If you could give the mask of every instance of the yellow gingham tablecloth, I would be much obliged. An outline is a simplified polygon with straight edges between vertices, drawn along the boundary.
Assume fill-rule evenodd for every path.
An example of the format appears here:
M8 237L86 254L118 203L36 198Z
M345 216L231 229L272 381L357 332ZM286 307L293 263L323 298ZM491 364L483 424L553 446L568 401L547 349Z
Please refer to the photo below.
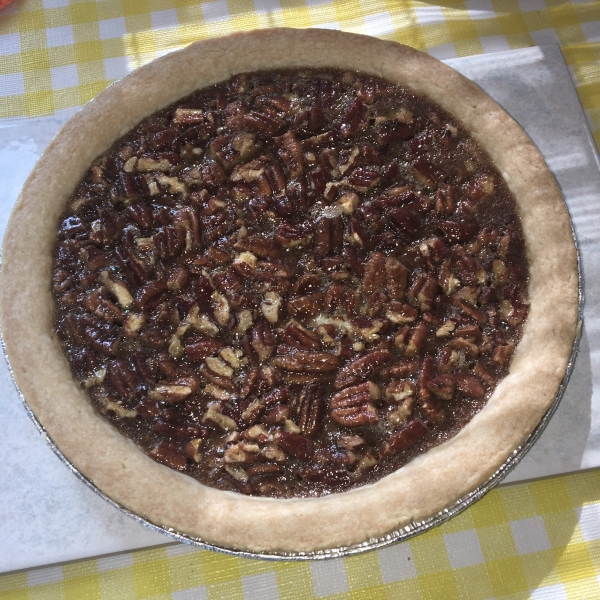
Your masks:
M384 598L463 599L600 599L600 470L498 488L462 514L438 528L402 544L350 558L304 563L277 563L236 558L177 544L0 576L0 599L228 599L291 600L326 598L365 600ZM18 0L0 12L0 119L35 117L73 111L137 66L198 39L249 29L276 26L337 28L400 41L442 59L551 43L560 44L596 142L600 147L600 2L525 0L484 0L432 2L400 0L145 0Z

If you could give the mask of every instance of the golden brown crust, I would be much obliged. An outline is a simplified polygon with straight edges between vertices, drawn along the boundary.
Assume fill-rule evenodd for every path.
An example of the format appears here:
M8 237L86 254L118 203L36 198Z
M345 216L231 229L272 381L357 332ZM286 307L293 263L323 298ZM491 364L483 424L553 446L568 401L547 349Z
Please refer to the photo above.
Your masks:
M517 124L478 87L438 61L405 46L361 36L325 30L280 30L259 31L200 42L145 66L101 94L68 122L46 151L26 183L12 215L4 239L0 300L3 334L15 378L31 409L63 454L106 495L155 524L222 547L254 551L308 551L360 543L435 514L489 478L538 423L554 399L566 369L576 332L578 299L577 258L568 214L556 182L534 145ZM329 66L369 72L412 87L455 115L480 141L505 177L518 202L531 266L529 292L531 304L528 320L508 376L498 387L486 407L455 437L373 485L319 499L278 500L249 497L208 488L151 460L96 414L74 379L54 331L50 276L56 224L73 189L94 158L145 116L198 88L224 80L236 72L292 66Z

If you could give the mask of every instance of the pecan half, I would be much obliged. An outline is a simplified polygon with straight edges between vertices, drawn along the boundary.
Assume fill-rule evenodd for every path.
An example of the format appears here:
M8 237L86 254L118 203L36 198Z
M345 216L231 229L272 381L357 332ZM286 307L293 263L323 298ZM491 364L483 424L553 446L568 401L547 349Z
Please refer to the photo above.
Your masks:
M456 375L456 388L470 398L481 398L485 396L485 389L479 380L475 376L458 372Z
M252 328L251 337L251 345L257 354L261 363L267 360L271 355L275 349L276 343L269 325L265 323L258 323Z
M288 371L296 371L312 373L332 372L337 370L340 362L338 357L326 352L308 351L297 350L293 348L279 347L278 350L283 352L275 357L272 362L273 366Z
M318 385L308 385L301 392L297 405L297 422L302 434L310 436L316 435L319 431L321 427L321 422L324 410L324 390Z
M287 344L302 350L319 350L321 346L320 340L316 334L305 327L295 320L290 320L280 335L281 340Z
M338 373L334 381L334 388L338 390L368 379L376 373L392 360L392 356L388 350L374 350L344 366Z
M408 283L408 270L399 260L394 257L387 257L385 261L386 284L388 296L394 300L402 300L405 296L406 290Z
M399 430L390 436L382 451L383 456L397 454L413 445L429 433L429 429L420 419L413 419L408 422Z
M108 367L107 372L109 380L121 396L128 398L132 396L136 389L137 383L137 378L135 373L123 359L116 359L108 362Z
M123 315L120 309L113 303L106 298L102 298L100 290L96 290L87 296L84 301L84 306L86 310L103 320L114 323L118 323L122 321Z
M385 256L380 252L373 252L365 264L364 268L363 283L362 285L364 293L369 294L381 291L384 286L386 274L385 266L386 262Z
M310 461L313 454L313 441L309 438L298 433L286 432L279 432L275 438L278 446L285 451L295 457L304 462Z
M341 425L346 426L359 426L371 424L378 422L379 418L376 410L372 402L380 397L380 390L373 382L366 382L361 384L347 388L333 395L329 403L329 413L334 420Z

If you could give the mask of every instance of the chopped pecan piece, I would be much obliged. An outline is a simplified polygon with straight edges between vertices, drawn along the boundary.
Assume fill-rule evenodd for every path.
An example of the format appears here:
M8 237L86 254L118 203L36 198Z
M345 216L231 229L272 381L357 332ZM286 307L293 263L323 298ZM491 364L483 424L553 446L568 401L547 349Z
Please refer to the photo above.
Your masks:
M133 303L133 298L126 285L120 280L110 275L106 270L100 273L98 280L107 288L107 290L116 297L117 301L122 308L129 308Z
M226 449L223 457L225 463L249 463L255 461L260 451L260 447L256 444L245 442L240 442L230 446Z
M272 324L276 324L279 319L279 310L282 304L282 297L276 292L272 291L268 291L265 295L264 301L261 305L261 311L266 319Z
M212 423L225 431L237 431L238 426L234 419L222 413L222 407L216 403L211 403L208 408L208 409L203 415L201 421L204 424L208 424Z
M514 350L514 343L509 343L507 344L502 344L495 347L492 353L492 362L497 365L502 366L506 365L512 354Z
M408 398L414 396L416 392L414 383L409 380L392 382L385 390L385 397L387 401L392 401L396 403L404 402Z
M385 315L393 324L402 324L414 322L418 317L418 313L416 309L406 304L402 304L397 301L393 300L388 304Z

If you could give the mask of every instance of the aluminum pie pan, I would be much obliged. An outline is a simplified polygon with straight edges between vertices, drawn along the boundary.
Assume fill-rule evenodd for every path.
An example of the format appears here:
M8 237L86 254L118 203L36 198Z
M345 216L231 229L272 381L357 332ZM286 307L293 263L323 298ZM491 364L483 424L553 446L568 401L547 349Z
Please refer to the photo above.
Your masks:
M19 394L28 413L57 455L74 473L100 496L125 513L154 530L165 534L177 541L193 544L203 548L226 553L237 556L278 560L301 560L331 558L356 554L408 539L437 525L463 510L500 482L521 459L542 432L561 398L573 367L573 363L577 348L577 340L572 344L565 344L563 356L569 355L565 378L559 376L545 400L552 400L552 404L523 443L515 450L489 479L442 510L418 522L412 522L396 530L393 523L389 526L392 531L365 541L361 540L355 544L328 548L327 539L323 541L324 550L303 552L259 551L236 550L234 544L224 547L203 541L202 537L195 537L164 526L158 526L112 499L108 494L100 491L58 448L27 404L22 394ZM583 296L580 260L577 252L578 268L578 319L574 320L578 325L577 334L581 329L581 315ZM12 341L6 330L6 338L10 345ZM9 363L9 368L14 382L14 375ZM555 384L558 388L558 394L554 394ZM15 363L18 375L20 365ZM24 383L23 389L27 392L27 388ZM60 435L56 441L60 443ZM573 241L574 235L569 236ZM561 383L557 385L560 377Z
M124 514L152 530L164 534L175 541L195 546L204 549L242 558L258 559L278 561L302 561L330 559L356 555L406 541L444 523L465 510L499 484L519 463L533 446L545 429L563 397L573 370L583 329L583 313L585 298L581 257L578 241L571 221L571 228L577 256L578 282L578 312L577 329L566 371L553 402L538 424L521 445L515 449L494 474L476 488L463 496L451 505L422 521L414 521L381 537L369 539L359 544L309 552L254 552L224 547L206 542L199 538L157 525L131 511L104 493L71 463L52 440L29 406L18 386L7 354L4 340L0 331L0 342L10 375L19 397L27 413L48 445L66 467L100 497Z

